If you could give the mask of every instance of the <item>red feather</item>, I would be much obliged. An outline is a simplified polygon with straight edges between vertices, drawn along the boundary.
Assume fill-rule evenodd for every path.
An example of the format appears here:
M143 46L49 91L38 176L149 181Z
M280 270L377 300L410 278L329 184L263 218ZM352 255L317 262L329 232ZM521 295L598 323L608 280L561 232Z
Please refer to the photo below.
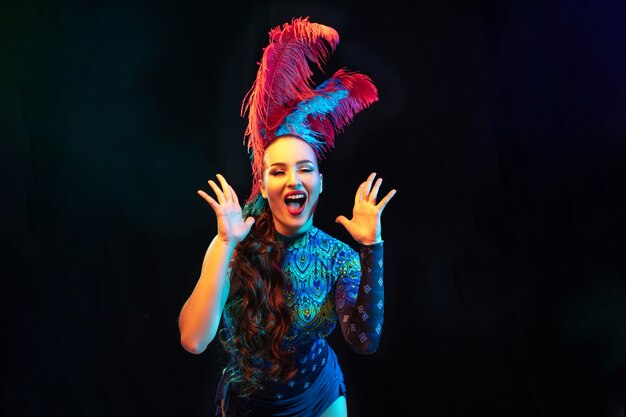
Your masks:
M306 132L302 135L304 140L310 140L319 158L334 147L335 135L351 122L354 115L378 100L377 90L370 78L365 75L343 69L338 70L330 79L317 89L312 81L312 71L309 63L315 64L321 71L330 53L334 51L339 42L339 36L335 29L321 24L309 22L308 17L294 19L290 22L274 28L269 32L269 44L264 49L254 83L244 98L241 111L241 115L248 114L248 123L243 140L251 151L253 180L252 190L247 202L253 201L260 192L259 181L262 177L263 156L266 147L273 138L286 117L297 111L298 105L313 98L328 98L328 111L314 111L306 116L306 123L300 119L296 126L290 126L289 130ZM348 95L336 102L337 93L346 91ZM309 138L314 131L314 139Z
M264 50L255 81L244 99L242 107L242 115L247 112L249 121L245 134L248 148L253 151L253 178L260 178L262 163L263 151L273 132L295 104L314 95L311 78L313 74L309 66L308 60L316 65L321 69L328 56L336 47L339 41L338 33L333 28L320 24L309 22L308 17L295 19L288 23L273 28L269 33L270 43Z
M349 71L345 69L340 69L327 81L325 87L316 90L316 94L327 94L339 89L348 91L348 96L340 101L336 108L328 115L328 119L314 120L309 120L312 129L325 133L324 134L327 149L332 149L334 146L334 138L337 133L341 133L346 126L350 123L354 116L356 114L378 100L378 94L377 89L369 77L363 74L353 71Z

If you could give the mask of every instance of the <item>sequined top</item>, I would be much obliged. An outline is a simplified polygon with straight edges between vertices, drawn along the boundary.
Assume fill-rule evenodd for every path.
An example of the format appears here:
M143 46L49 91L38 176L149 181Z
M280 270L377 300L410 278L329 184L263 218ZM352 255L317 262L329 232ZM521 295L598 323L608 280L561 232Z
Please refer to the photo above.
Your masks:
M292 313L292 326L285 339L285 348L295 351L298 373L287 382L265 380L262 390L256 394L260 397L279 399L297 395L307 388L316 379L325 363L329 347L325 339L335 328L338 321L344 338L354 351L365 354L375 351L379 343L382 331L384 307L383 274L383 243L360 247L360 254L349 246L311 225L306 232L294 237L279 237L283 243L283 259L282 270L287 282L284 291L285 300ZM228 332L232 331L232 323L228 309L224 309L224 324Z

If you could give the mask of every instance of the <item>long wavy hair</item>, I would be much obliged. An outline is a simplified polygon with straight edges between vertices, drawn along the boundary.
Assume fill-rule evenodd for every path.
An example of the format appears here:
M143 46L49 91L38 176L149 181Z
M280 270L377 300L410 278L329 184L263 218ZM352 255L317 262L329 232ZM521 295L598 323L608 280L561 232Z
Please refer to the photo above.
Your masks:
M230 316L230 332L223 327L220 331L220 342L233 359L225 369L226 382L237 382L241 396L247 396L259 388L263 378L277 379L285 381L293 377L297 373L292 353L284 347L283 342L291 324L291 314L286 304L283 293L285 282L281 269L282 254L281 243L277 238L271 211L265 199L258 195L244 205L243 212L244 219L251 215L255 217L255 222L248 236L236 246L236 255L231 261L231 281L239 283L239 289L229 300L225 307Z

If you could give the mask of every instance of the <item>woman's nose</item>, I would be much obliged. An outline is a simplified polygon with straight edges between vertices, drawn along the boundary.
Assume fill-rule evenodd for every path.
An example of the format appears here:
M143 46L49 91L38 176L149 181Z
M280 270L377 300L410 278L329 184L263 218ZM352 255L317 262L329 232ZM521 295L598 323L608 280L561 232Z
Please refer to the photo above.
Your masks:
M294 187L298 187L302 185L302 182L299 173L295 170L291 170L289 171L288 180L288 185Z

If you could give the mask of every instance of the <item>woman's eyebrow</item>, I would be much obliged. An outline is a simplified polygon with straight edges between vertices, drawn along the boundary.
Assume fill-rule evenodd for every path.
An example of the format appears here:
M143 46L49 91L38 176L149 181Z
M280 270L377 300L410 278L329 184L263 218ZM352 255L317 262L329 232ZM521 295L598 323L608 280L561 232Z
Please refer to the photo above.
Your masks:
M284 162L278 162L270 164L270 167L277 166L287 166L288 164ZM313 164L313 161L309 160L301 160L296 162L296 165L299 165L309 163Z

